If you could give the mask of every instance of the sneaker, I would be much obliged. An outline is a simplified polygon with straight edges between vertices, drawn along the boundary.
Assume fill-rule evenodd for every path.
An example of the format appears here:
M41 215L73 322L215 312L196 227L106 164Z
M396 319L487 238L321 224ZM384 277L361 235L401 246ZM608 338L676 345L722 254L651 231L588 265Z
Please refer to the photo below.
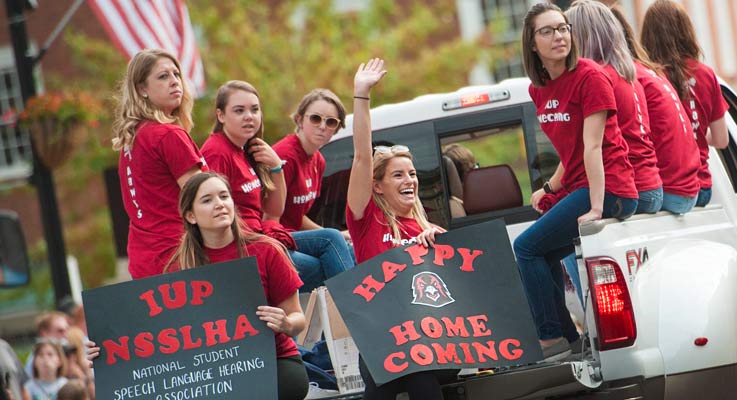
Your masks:
M336 390L324 389L320 388L316 382L310 382L309 384L308 393L304 400L313 399L317 399L337 396L341 393Z
M572 351L572 356L581 356L581 354L587 354L590 350L590 342L587 337L582 335L577 339L573 342L570 343L570 347Z
M543 361L548 362L559 361L571 355L571 348L567 340L561 337L558 341L548 346L542 346L542 350L544 359Z

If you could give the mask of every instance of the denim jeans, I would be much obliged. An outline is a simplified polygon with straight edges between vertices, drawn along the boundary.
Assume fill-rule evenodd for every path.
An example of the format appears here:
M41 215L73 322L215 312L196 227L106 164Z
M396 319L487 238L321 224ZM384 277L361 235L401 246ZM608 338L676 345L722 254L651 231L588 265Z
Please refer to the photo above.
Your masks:
M638 193L639 198L636 212L637 214L646 213L655 213L661 210L662 205L664 196L662 187L660 187L652 190L642 191Z
M312 230L296 231L291 233L298 247L297 251L288 251L295 265L304 284L300 289L300 292L310 292L315 288L323 285L325 280L355 266L355 261L347 244L340 231L330 228Z
M663 201L662 210L668 211L675 214L684 214L688 212L695 206L697 202L698 196L692 196L692 197L677 195L664 192L663 195Z
M522 280L540 339L551 339L563 336L557 308L560 300L556 298L563 288L559 287L562 283L562 272L553 269L561 270L559 260L574 251L572 240L579 235L577 218L590 210L589 188L582 188L574 191L565 197L527 229L514 241L514 248ZM605 193L603 212L603 218L616 218L623 220L633 215L637 207L637 199L628 199Z
M703 188L699 190L698 199L695 206L699 207L703 207L709 204L710 201L712 196L712 188Z

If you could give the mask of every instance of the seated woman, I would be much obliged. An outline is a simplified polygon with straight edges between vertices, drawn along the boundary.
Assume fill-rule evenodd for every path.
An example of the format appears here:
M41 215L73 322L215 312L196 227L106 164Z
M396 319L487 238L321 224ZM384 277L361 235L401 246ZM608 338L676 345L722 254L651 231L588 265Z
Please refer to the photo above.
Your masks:
M298 289L302 283L283 246L278 242L264 235L255 233L246 228L237 214L229 184L225 178L213 172L207 172L191 177L182 189L179 201L180 214L184 222L185 232L180 245L165 271L184 269L251 256L256 257L264 293L268 304L258 307L257 315L274 331L277 357L278 391L280 400L301 400L306 396L308 389L307 375L296 345L292 338L304 329L306 322L298 299Z
M418 242L426 246L432 246L436 233L445 232L428 221L418 195L418 181L411 154L406 146L398 145L390 147L377 146L373 155L369 109L369 96L371 88L386 74L383 60L373 59L366 64L361 64L354 78L354 112L353 129L354 157L349 182L347 199L346 220L350 234L354 241L357 262L360 263L402 244ZM360 372L366 386L363 399L395 399L397 393L407 391L411 399L426 400L443 399L439 381L434 372L420 372L407 375L377 387L361 357L359 361Z

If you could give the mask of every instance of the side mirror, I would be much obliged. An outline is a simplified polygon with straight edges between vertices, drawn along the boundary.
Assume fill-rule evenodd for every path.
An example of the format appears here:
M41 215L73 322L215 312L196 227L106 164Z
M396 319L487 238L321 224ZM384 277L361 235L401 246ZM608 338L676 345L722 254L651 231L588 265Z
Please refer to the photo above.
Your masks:
M26 245L17 213L7 210L0 210L0 288L9 288L23 286L28 284L30 279L30 271Z

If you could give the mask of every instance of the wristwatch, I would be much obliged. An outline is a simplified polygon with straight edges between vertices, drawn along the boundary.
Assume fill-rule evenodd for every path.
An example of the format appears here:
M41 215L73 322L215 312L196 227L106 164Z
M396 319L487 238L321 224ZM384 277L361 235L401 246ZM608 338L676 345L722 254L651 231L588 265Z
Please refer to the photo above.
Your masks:
M555 193L552 188L549 181L546 181L543 185L543 189L545 193L550 194Z

